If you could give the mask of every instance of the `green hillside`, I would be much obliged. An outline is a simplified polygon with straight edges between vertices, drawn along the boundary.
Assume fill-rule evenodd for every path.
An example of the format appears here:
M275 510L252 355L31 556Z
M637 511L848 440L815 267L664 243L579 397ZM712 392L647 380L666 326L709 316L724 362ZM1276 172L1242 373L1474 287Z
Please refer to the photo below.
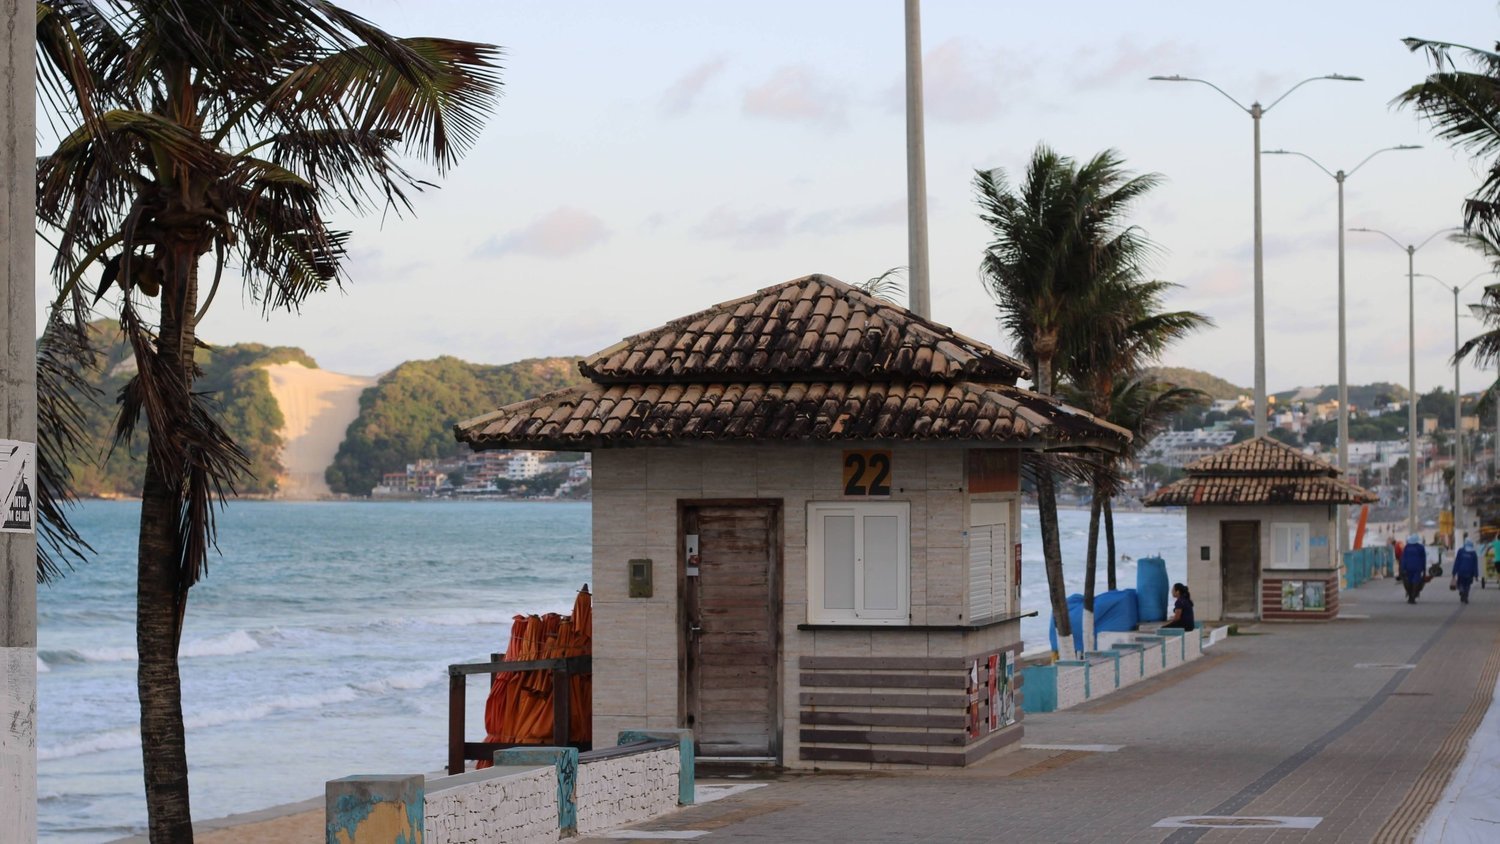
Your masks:
M236 486L240 494L270 494L282 469L277 458L282 444L279 433L284 421L278 405L271 394L269 376L260 366L295 361L316 368L315 361L299 348L273 347L252 343L200 349L196 356L203 373L194 387L214 399L220 423L249 455L252 475ZM144 471L144 420L138 425L135 440L112 450L113 432L118 413L117 396L135 373L135 360L115 320L100 320L90 324L91 339L97 352L98 367L87 379L100 390L98 402L80 401L85 418L85 450L70 461L79 494L87 496L139 495Z
M350 426L326 477L333 492L367 496L385 472L401 470L407 462L421 458L442 458L456 455L467 449L452 437L453 423L548 391L584 383L573 358L530 359L504 365L473 364L447 355L433 360L406 362L388 373L361 395L359 416Z
M1393 402L1404 402L1409 392L1405 387L1387 382L1377 382L1364 385L1348 385L1349 403L1356 408L1368 408L1380 406ZM1337 384L1319 387L1315 398L1303 400L1321 403L1337 399ZM1300 393L1301 388L1279 392L1274 394L1278 402L1283 402Z
M1236 386L1225 380L1209 373L1182 367L1155 367L1148 372L1161 380L1182 387L1196 389L1206 393L1214 399L1234 399L1241 395L1247 395L1251 393L1250 389Z

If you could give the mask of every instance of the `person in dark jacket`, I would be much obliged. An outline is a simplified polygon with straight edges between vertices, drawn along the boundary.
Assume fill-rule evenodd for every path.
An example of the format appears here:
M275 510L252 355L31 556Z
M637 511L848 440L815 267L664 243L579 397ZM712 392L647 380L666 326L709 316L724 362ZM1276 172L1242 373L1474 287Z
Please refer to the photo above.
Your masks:
M1196 629L1194 607L1188 588L1185 584L1177 583L1172 587L1171 594L1175 600L1173 617L1167 622L1161 626L1164 628L1175 628L1190 631Z
M1401 555L1400 568L1401 579L1406 592L1408 604L1414 603L1421 591L1426 573L1426 551L1418 534L1412 534L1408 538Z
M1479 575L1479 567L1478 556L1474 544L1471 540L1465 540L1463 547L1454 558L1453 573L1461 603L1468 604L1471 584Z

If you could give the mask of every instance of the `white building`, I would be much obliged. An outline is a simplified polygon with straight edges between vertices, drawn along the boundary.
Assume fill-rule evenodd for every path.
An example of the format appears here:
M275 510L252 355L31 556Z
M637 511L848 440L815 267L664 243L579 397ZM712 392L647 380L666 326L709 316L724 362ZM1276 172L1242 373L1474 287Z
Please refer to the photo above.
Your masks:
M1186 431L1166 431L1154 437L1141 454L1139 463L1158 463L1169 466L1181 467L1200 458L1216 452L1233 442L1237 432L1231 429L1198 429Z
M506 476L508 480L515 481L530 480L540 473L541 459L539 452L529 451L517 451L512 453L507 466Z

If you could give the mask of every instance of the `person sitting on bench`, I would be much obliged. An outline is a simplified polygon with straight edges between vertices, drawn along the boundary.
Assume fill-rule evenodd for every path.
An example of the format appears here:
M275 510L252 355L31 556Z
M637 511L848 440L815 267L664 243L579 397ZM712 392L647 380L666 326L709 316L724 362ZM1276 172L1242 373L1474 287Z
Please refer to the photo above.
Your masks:
M1175 600L1173 617L1161 627L1165 628L1172 628L1190 631L1195 629L1195 622L1193 604L1187 585L1180 583L1175 583L1172 588L1172 595Z

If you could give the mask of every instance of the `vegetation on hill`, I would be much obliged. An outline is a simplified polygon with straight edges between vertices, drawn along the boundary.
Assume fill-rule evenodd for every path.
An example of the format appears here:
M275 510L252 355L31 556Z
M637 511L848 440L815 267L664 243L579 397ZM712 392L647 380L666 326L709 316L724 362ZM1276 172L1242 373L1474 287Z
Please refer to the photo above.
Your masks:
M406 362L389 372L361 395L359 415L349 428L332 465L325 476L333 492L367 496L385 472L402 470L406 463L415 459L452 457L468 449L453 438L452 426L455 422L556 389L585 383L573 358L530 359L504 365L481 365L446 356L431 360Z
M202 373L194 388L208 396L224 430L248 453L251 474L236 488L239 494L270 494L282 469L278 459L284 418L270 390L270 379L263 366L294 361L315 368L317 363L301 349L251 343L198 349L195 357ZM116 320L97 320L88 326L98 365L87 374L87 381L100 391L95 402L79 396L84 418L85 450L71 456L69 464L80 496L141 495L146 446L140 441L113 447L118 407L115 399L136 371L135 360Z
M1155 367L1147 370L1147 374L1162 382L1174 384L1179 387L1194 389L1206 393L1214 399L1234 399L1242 395L1249 395L1253 390L1236 386L1225 380L1206 372L1182 367Z

